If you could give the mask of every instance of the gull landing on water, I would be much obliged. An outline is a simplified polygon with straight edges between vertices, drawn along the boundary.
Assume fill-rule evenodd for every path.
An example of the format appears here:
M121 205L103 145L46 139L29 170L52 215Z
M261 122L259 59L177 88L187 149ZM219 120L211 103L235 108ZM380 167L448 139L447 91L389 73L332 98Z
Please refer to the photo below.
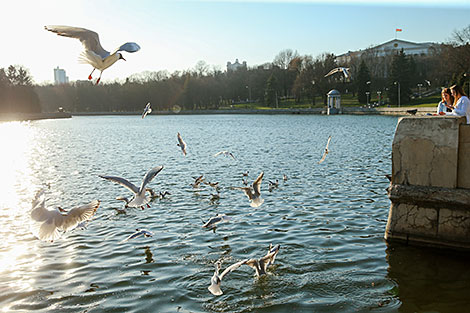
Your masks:
M45 207L45 201L44 190L38 191L32 204L32 208L30 215L32 220L31 229L32 233L39 239L45 241L53 241L61 237L64 232L72 230L84 222L92 219L100 204L100 200L95 200L84 206L77 207L67 211L59 207L53 210L50 210Z
M242 190L249 199L250 201L250 206L253 207L259 207L264 201L261 197L260 191L260 187L263 176L264 176L264 172L261 172L261 173L258 177L252 184L252 186L246 187L232 187L233 189L237 189Z
M134 193L134 197L130 200L123 197L119 197L122 199L118 199L126 202L126 207L141 207L143 211L145 204L147 207L151 207L148 204L151 200L145 195L149 188L146 188L146 186L163 168L163 166L159 166L153 168L147 172L141 184L140 189L133 184L127 180L123 178L114 176L105 176L99 175L99 177L109 180L113 182L121 185L127 188Z
M322 163L326 158L327 154L329 153L329 149L328 149L332 136L329 136L326 147L325 148L322 158L318 162L318 164Z
M142 116L142 120L143 119L149 114L152 112L151 105L149 101L144 109Z
M215 264L215 271L212 278L211 279L211 284L208 288L209 291L214 295L219 296L217 295L222 295L223 293L220 287L223 277L233 271L237 269L247 261L249 260L247 259L246 259L231 265L227 268L220 274L219 273L219 272L221 268L221 262L219 261L218 260Z
M51 25L43 27L47 30L57 34L57 35L67 37L79 39L85 50L81 53L80 60L83 63L89 64L93 66L93 69L88 78L90 80L92 79L92 75L95 69L100 70L100 75L96 82L97 85L101 78L102 72L120 59L125 60L121 53L118 51L135 52L140 50L140 46L133 42L128 42L120 46L112 54L101 46L98 34L96 32L83 28L67 26Z
M266 271L268 267L274 263L277 253L279 252L280 246L279 244L274 247L270 244L268 252L265 256L259 259L250 259L245 262L245 264L251 267L255 270L255 274L256 276L260 276L266 274Z

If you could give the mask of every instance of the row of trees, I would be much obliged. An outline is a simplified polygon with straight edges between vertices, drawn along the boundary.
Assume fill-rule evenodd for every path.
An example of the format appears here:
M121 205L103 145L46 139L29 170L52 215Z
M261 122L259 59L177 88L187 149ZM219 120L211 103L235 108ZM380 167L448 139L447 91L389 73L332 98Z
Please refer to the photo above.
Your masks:
M4 68L0 68L0 113L14 113L12 112L28 113L41 112L41 108L39 98L33 87L32 78L27 69L21 66L15 65L17 66L11 65L5 70Z
M237 102L256 101L275 108L280 99L289 98L319 106L326 104L326 93L334 88L357 97L360 103L366 103L369 97L377 91L393 105L399 104L397 88L400 88L400 102L405 105L410 99L413 89L419 86L436 88L457 83L470 88L470 26L464 29L453 33L449 42L435 46L429 54L416 56L406 55L403 51L382 56L374 49L366 49L360 56L352 57L343 64L338 64L335 54L325 53L315 57L309 55L301 56L295 51L289 49L281 51L272 62L253 67L224 72L201 61L192 70L170 73L166 71L145 72L128 77L125 82L116 82L95 86L88 82L79 82L63 85L32 86L32 79L22 66L11 66L6 70L0 70L0 112L6 112L14 110L35 112L40 109L38 97L45 111L55 111L59 106L71 111L140 111L149 101L156 110L170 110L176 106L186 109L214 109ZM351 79L346 79L341 75L334 75L326 78L323 76L336 66L350 67ZM321 103L314 103L317 96L323 97Z

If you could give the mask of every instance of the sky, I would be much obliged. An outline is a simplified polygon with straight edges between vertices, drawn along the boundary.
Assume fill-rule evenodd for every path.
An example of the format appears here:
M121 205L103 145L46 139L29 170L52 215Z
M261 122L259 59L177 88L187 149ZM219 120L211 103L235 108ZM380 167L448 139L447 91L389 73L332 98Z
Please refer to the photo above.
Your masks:
M53 82L53 69L57 66L65 70L70 81L86 79L93 67L77 62L82 46L78 40L58 36L43 29L45 25L66 25L86 28L98 32L102 46L110 52L127 41L136 42L142 47L137 53L123 53L127 61L120 61L103 72L102 81L124 80L128 76L146 71L182 71L194 68L198 61L204 61L209 65L225 71L227 62L246 61L249 67L271 62L280 51L290 48L302 55L310 55L314 57L326 52L338 55L380 44L395 38L415 42L447 42L455 30L460 30L470 25L470 0L396 0L392 1L368 0L357 1L347 0L299 0L295 1L279 0L217 0L167 0L163 1L85 0L75 1L49 0L35 1L14 0L0 2L2 17L0 21L1 36L0 69L13 65L21 65L29 69L35 83L42 84ZM399 27L403 32L394 32Z

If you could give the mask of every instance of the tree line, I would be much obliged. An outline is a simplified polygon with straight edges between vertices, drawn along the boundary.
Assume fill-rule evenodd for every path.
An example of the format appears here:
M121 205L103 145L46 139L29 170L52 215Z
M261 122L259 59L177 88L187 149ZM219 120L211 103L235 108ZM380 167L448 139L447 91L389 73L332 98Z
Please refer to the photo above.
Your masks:
M301 56L295 51L288 49L279 52L272 62L232 71L223 71L216 67L212 67L203 61L198 62L193 69L171 73L167 71L148 71L130 76L123 82L115 82L98 85L85 81L78 81L70 84L58 85L34 86L27 69L21 66L11 66L6 70L0 68L0 112L22 112L55 111L60 107L72 112L140 111L150 101L154 110L169 110L180 108L188 110L215 109L236 103L255 102L275 108L280 100L289 99L296 103L309 103L313 106L322 106L326 104L328 90L336 89L343 93L351 93L361 103L371 102L377 92L392 105L408 103L417 87L437 89L442 86L448 86L456 83L464 86L464 90L470 90L470 26L454 32L448 42L434 45L427 55L408 55L400 51L381 56L374 48L365 49L360 56L354 56L340 65L335 55L330 53L324 53L315 57L308 55ZM351 79L346 79L341 74L323 77L333 68L339 66L350 67ZM320 96L322 100L318 104L314 100ZM400 88L400 99L398 99L398 88Z

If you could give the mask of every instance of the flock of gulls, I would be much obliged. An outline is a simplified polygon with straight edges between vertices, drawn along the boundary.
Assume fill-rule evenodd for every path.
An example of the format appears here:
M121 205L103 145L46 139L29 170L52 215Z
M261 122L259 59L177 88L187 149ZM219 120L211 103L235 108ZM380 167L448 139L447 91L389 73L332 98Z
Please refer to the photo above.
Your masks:
M46 208L45 197L46 187L37 192L33 200L30 213L31 219L31 231L39 240L53 242L61 237L66 232L82 227L92 220L100 204L100 200L94 200L85 205L67 210L60 208ZM100 80L102 71L110 66L120 59L124 59L118 51L136 52L141 48L135 43L125 43L111 53L103 49L100 44L98 34L87 29L67 26L46 26L45 29L61 36L76 38L81 41L85 49L82 53L82 61L93 65L93 70L89 77L91 81L93 71L98 68L101 72L96 84ZM167 191L156 193L153 189L148 187L152 180L163 170L164 166L156 166L148 171L144 177L139 187L124 178L116 176L99 175L99 177L124 187L132 193L131 198L120 196L115 199L125 202L124 208L150 208L150 202L156 198L162 199L166 196L171 194ZM263 257L247 259L234 263L220 273L222 261L218 260L215 264L215 270L208 290L214 295L224 294L220 288L222 280L226 275L244 265L253 268L256 276L265 275L269 266L273 264L280 249L280 244L274 246L270 244L268 251ZM241 174L244 187L231 187L232 189L241 190L247 196L250 206L256 208L262 205L264 201L261 196L261 185L265 172L260 173L251 185L248 184L248 171ZM191 187L198 188L203 184L212 187L217 192L212 195L213 199L219 199L219 183L206 181L203 175L195 177ZM224 214L219 214L202 223L202 227L208 229L215 229L217 224L230 221L231 217ZM145 229L137 229L134 233L123 239L121 243L141 237L152 237L154 233ZM178 131L177 136L177 145L181 150L183 156L187 156L187 145ZM214 157L223 156L236 160L234 154L228 151L221 151L214 154ZM142 112L142 120L153 111L149 102ZM328 140L323 154L318 163L322 163L329 152L330 136ZM279 186L279 179L269 182L269 191ZM284 173L283 180L287 181L287 177Z

